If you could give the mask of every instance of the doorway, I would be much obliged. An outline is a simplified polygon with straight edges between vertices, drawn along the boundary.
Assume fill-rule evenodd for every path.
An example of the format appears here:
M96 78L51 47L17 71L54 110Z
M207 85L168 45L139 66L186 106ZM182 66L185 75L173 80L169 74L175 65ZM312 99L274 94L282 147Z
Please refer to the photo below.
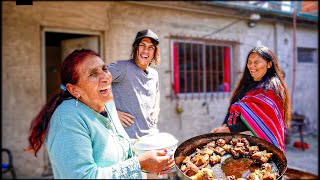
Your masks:
M60 77L59 70L61 63L66 56L76 49L89 49L93 50L99 54L100 54L100 40L99 35L79 34L72 33L50 32L45 32L45 68L46 100L48 100L51 96L51 95L60 92Z
M90 49L98 53L103 59L102 46L101 48L102 33L94 33L70 32L43 30L42 33L43 41L42 52L43 50L42 62L43 90L44 100L48 100L52 96L60 92L60 66L62 62L66 56L76 49ZM44 176L52 176L53 174L50 161L46 150L44 150L44 170L42 174Z

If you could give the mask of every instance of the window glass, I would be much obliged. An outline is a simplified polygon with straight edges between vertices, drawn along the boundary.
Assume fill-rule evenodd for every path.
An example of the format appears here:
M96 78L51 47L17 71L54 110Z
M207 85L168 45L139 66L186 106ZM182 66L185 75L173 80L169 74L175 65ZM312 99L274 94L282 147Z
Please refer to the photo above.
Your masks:
M298 62L302 62L307 63L315 62L315 58L314 57L315 53L315 49L311 48L298 48Z

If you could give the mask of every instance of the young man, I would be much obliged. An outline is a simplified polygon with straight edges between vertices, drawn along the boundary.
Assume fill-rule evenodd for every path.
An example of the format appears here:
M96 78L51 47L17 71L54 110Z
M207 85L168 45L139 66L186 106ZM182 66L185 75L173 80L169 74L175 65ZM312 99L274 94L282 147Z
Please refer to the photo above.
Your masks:
M149 66L153 63L156 65L160 63L159 51L160 52L158 45L159 41L158 36L153 32L148 29L138 32L132 46L131 60L120 60L110 64L108 68L112 75L112 89L116 106L120 120L128 135L133 141L144 135L146 135L158 130L157 125L158 117L160 108L159 107L160 94L159 93L159 79L158 72Z

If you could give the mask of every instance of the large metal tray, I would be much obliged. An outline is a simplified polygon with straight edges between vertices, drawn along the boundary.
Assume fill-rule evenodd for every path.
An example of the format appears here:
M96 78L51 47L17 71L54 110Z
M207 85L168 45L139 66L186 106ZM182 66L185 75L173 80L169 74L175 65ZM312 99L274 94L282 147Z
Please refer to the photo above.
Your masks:
M284 153L281 150L271 143L265 140L252 136L243 134L231 133L208 133L210 134L205 134L193 137L180 144L177 148L174 154L174 158L176 166L177 172L178 177L182 180L191 180L191 178L190 178L181 171L180 168L185 157L189 155L194 152L197 148L201 148L206 144L214 140L219 140L217 139L221 138L225 139L227 143L228 142L233 138L245 138L249 141L251 146L255 145L259 147L260 150L265 150L269 152L273 153L272 159L273 161L276 165L279 171L279 175L278 179L281 179L287 168L287 160Z

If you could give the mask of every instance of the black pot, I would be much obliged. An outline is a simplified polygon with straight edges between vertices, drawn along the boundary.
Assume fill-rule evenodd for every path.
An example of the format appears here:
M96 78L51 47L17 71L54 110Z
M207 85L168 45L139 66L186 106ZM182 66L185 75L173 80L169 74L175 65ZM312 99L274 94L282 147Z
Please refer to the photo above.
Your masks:
M271 143L265 140L252 136L243 134L229 133L208 133L210 134L205 134L194 137L187 140L179 145L176 150L174 154L174 158L178 177L182 180L191 180L191 178L184 174L180 169L180 168L185 157L193 153L197 148L201 149L203 146L212 141L215 140L215 141L221 138L226 140L227 143L233 138L245 138L249 141L251 146L255 145L258 146L260 151L265 150L269 152L273 153L272 160L276 165L279 171L279 177L276 179L280 180L285 172L287 168L287 160L284 153L281 150Z

